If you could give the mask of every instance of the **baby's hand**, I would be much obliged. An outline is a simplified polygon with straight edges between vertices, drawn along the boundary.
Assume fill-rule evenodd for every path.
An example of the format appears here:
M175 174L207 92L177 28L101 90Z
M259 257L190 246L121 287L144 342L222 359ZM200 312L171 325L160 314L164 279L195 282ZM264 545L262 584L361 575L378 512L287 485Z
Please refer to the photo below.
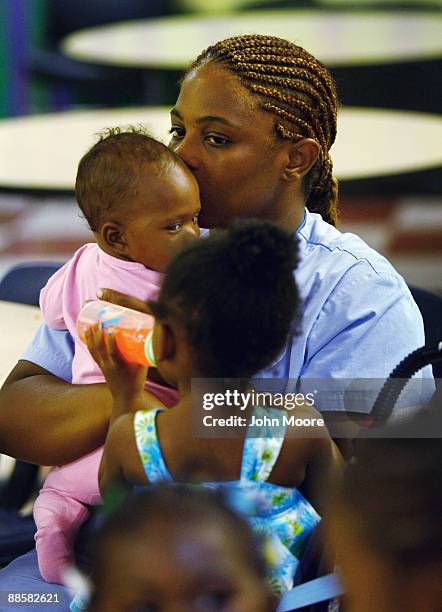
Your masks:
M113 332L105 332L97 322L85 331L85 341L92 356L102 371L114 400L114 405L120 413L130 412L140 408L144 403L144 385L147 373L147 367L125 361L119 352Z

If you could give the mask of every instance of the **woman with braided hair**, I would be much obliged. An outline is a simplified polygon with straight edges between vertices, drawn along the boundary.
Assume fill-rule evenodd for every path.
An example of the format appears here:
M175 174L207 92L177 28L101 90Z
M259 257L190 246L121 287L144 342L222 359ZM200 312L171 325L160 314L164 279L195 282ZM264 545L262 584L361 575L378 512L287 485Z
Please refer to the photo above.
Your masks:
M262 157L263 165L267 167L271 161L272 153L290 152L291 147L277 146L299 143L298 147L309 167L301 169L306 174L302 186L301 207L294 196L289 199L293 210L291 226L297 222L304 205L312 212L319 212L324 220L335 226L337 219L337 183L332 173L332 163L329 151L335 140L338 103L335 85L329 71L303 48L283 39L265 36L250 35L230 38L208 48L193 63L182 81L182 87L176 108L172 112L172 149L182 152L183 148L180 144L184 126L179 122L181 107L188 112L187 91L195 92L196 87L202 88L203 94L199 101L201 107L206 104L204 93L217 98L217 108L225 107L226 98L232 98L236 107L235 95L243 102L235 108L239 115L254 113L253 122L241 126L242 130L248 125L249 130L262 139L251 153ZM215 185L211 174L207 186L211 194L219 191L218 197L223 203L214 220L217 225L220 214L227 217L229 202L226 198L226 185ZM209 207L214 207L211 201L203 212L203 223L207 216L206 227L212 224ZM275 193L268 203L272 209L272 220L279 214L274 210L278 201ZM236 194L237 201L241 196L251 200L252 193L248 184L246 194ZM236 218L241 212L236 205L230 213ZM242 139L245 144L253 145L245 132ZM267 193L256 189L261 200ZM260 123L267 124L268 132L260 128ZM258 203L250 212L259 213ZM222 139L214 140L221 147ZM242 165L237 172L243 174ZM254 180L258 170L255 165ZM256 150L259 145L266 147ZM193 160L189 159L190 168ZM219 118L229 119L223 115Z
M226 225L238 217L257 217L275 222L290 232L296 232L300 247L300 260L296 278L304 303L301 333L292 340L274 364L259 375L283 380L281 391L294 390L297 379L346 379L335 390L333 403L316 401L322 411L342 411L348 379L385 377L402 358L424 342L421 316L404 281L386 260L353 234L341 234L335 227L338 218L337 199L337 182L334 177L330 149L336 138L338 101L335 85L329 71L315 58L302 48L286 40L269 36L245 35L226 39L206 49L192 64L182 80L180 94L171 115L171 147L188 165L199 183L202 206L200 225L209 228ZM359 394L359 404L352 409L364 413L371 408L373 397ZM431 367L422 376L431 378Z
M303 302L301 329L293 333L282 353L258 376L273 379L272 390L292 392L308 379L342 380L385 377L404 356L424 343L423 321L404 281L386 260L353 234L341 234L334 226L337 221L337 184L333 177L330 149L335 139L338 102L334 83L327 69L304 49L290 42L270 36L248 35L231 37L208 48L193 63L182 80L180 94L171 115L171 147L193 172L200 189L202 206L200 225L209 229L228 225L237 218L256 218L273 222L298 237L299 261L295 276ZM53 466L70 462L100 446L105 439L111 408L111 396L105 384L74 386L70 384L73 345L67 332L51 330L42 324L26 354L13 369L0 392L0 451L36 463ZM316 403L320 410L344 414L345 384L330 397ZM142 309L142 303L106 290L100 293L101 298ZM368 412L373 399L359 395L354 411ZM431 369L425 369L419 375L431 378Z
M273 222L298 236L300 255L296 278L303 301L302 326L273 364L259 375L280 380L280 391L293 391L298 379L346 380L326 402L317 397L317 406L323 411L343 412L346 383L355 378L384 378L403 357L424 343L422 318L403 279L386 260L354 235L337 231L337 183L333 176L330 149L336 137L338 101L335 86L329 71L306 50L286 40L263 35L244 35L225 39L202 52L183 77L179 96L171 114L171 148L183 159L198 181L202 205L200 225L209 229L228 225L237 218L258 218ZM96 448L103 442L110 413L110 395L105 385L73 386L64 381L71 381L72 344L67 332L50 330L43 324L26 353L11 372L0 393L0 451L41 464L56 465L66 463ZM144 304L106 290L100 297L142 309ZM352 409L364 413L372 407L372 395L366 401L358 394L359 403ZM431 378L431 366L419 374Z

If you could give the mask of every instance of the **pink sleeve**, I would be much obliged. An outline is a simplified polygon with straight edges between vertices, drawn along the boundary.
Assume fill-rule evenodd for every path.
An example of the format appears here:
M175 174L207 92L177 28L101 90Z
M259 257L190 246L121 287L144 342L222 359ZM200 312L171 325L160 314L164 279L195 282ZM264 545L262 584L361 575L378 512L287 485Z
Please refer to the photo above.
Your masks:
M64 330L68 329L64 318L64 310L63 306L64 300L63 292L69 262L51 276L47 283L40 293L40 308L44 322L52 329Z

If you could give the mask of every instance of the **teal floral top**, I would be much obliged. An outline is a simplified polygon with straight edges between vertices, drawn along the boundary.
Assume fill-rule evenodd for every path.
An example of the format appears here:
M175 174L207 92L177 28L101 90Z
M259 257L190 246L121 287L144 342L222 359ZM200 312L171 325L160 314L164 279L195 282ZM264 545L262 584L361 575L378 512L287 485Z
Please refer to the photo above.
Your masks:
M295 571L309 536L320 520L320 516L296 488L283 487L267 482L281 450L284 439L284 430L282 427L279 438L269 437L263 427L259 432L248 430L244 443L240 480L218 483L204 483L204 486L228 488L229 497L240 496L242 508L246 510L250 522L254 530L264 536L266 542L265 551L271 571L270 577L272 589L279 594L292 588ZM173 480L164 460L157 435L156 424L156 416L161 408L147 411L139 411L135 414L134 425L136 442L146 475L150 483ZM255 414L259 411L264 409L255 409Z

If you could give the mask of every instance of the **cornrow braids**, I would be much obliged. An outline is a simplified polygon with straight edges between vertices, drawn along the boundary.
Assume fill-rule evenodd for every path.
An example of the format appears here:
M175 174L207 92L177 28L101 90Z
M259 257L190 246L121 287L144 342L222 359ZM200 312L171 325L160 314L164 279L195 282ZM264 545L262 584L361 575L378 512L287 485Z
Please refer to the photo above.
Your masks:
M259 35L240 35L223 40L209 47L199 55L190 67L189 72L210 61L222 63L230 70L239 77L246 89L260 99L260 109L271 113L276 117L275 132L278 137L295 141L305 138L312 138L317 141L320 147L319 158L306 177L304 183L304 191L307 208L311 211L320 213L327 222L336 225L338 218L338 184L333 174L333 166L329 151L336 138L336 130L338 101L335 84L327 68L303 48L287 40L271 36Z

